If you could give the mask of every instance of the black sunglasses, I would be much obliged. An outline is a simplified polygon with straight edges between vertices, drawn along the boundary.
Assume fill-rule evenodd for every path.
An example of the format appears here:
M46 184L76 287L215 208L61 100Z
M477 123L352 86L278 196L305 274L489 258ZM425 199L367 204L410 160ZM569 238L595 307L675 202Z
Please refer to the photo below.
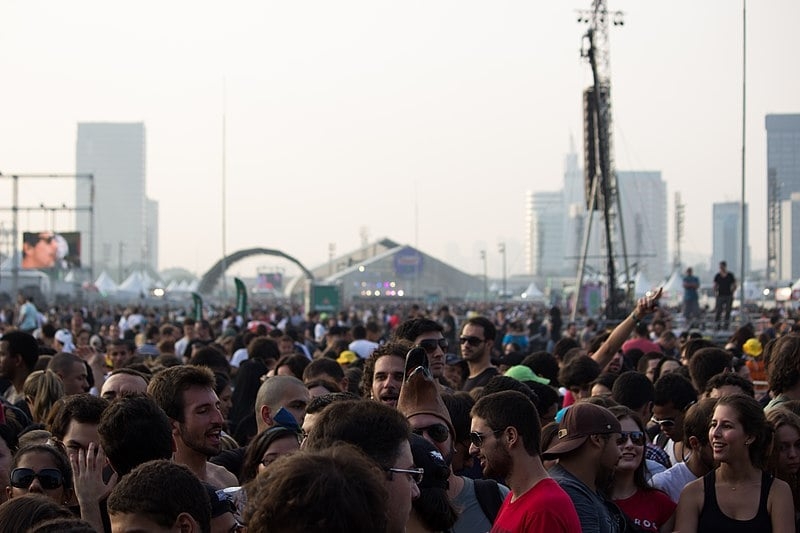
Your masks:
M486 341L485 340L474 336L461 336L459 339L460 344L466 343L470 346L475 347Z
M428 339L420 340L417 344L421 347L428 353L432 353L436 351L437 346L444 351L446 351L449 345L447 339L441 338L439 339Z
M38 238L39 241L43 241L47 244L51 244L55 237L56 236L51 235L46 237L40 236Z
M485 437L485 435L475 431L469 433L471 443L477 448L481 448L483 444L483 440ZM495 430L490 433L496 436L505 430Z
M617 440L617 445L622 446L626 444L629 438L634 446L643 446L645 443L645 436L643 432L639 431L634 431L632 432L621 432L620 436Z
M413 433L420 436L427 432L428 435L435 441L439 443L445 442L449 436L449 430L446 425L438 423L423 427L412 429Z
M63 477L61 472L56 469L44 469L38 472L28 468L16 468L11 472L10 483L12 487L23 489L28 489L34 480L38 479L43 489L50 490L61 487L63 483Z

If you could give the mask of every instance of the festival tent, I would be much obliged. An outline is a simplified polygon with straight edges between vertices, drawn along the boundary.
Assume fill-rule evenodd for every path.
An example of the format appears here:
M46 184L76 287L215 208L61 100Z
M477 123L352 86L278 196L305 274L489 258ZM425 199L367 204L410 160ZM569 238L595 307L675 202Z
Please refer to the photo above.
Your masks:
M134 271L119 285L118 290L120 292L129 293L138 295L145 294L155 286L150 277L139 271Z
M531 282L527 288L522 292L522 298L528 301L537 302L545 302L546 300L544 293L538 288L534 282Z
M108 272L103 271L98 277L94 284L100 293L105 294L111 294L115 293L118 289L117 285L114 281L107 273Z

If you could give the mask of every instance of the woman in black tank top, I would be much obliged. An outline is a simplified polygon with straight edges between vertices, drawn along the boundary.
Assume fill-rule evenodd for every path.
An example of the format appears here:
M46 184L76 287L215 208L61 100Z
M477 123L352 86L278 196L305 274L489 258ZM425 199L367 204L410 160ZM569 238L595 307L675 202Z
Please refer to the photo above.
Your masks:
M786 483L763 471L766 465L766 455L772 440L773 432L758 402L748 396L737 394L720 398L710 421L709 440L715 460L720 466L702 478L689 483L682 492L678 506L675 530L684 533L704 532L794 533L794 508L791 492Z

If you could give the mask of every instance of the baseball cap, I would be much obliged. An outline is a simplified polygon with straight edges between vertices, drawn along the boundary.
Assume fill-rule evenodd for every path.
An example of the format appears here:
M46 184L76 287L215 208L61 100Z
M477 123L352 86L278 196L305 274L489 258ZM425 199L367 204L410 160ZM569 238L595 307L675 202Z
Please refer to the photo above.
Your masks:
M580 447L591 435L619 433L621 429L620 423L609 410L601 406L589 403L579 402L568 409L559 425L556 441L542 455L542 459L553 459L561 455L572 451Z
M515 379L519 381L534 381L545 385L549 385L549 380L541 377L534 373L532 369L525 365L517 365L509 368L504 375Z
M70 331L66 329L58 329L55 334L55 340L56 340L63 345L62 352L71 353L75 350L75 344L74 346L72 335Z
M236 514L236 508L228 495L221 490L218 490L208 483L202 482L203 485L209 497L211 510L211 518L216 518L227 513Z
M447 353L445 356L445 361L446 365L451 365L449 366L456 365L460 364L465 361L459 356L457 354L451 353Z
M415 465L424 469L423 479L419 484L419 488L438 488L447 490L448 486L448 480L450 473L450 469L441 453L435 446L422 436L412 434L409 440Z

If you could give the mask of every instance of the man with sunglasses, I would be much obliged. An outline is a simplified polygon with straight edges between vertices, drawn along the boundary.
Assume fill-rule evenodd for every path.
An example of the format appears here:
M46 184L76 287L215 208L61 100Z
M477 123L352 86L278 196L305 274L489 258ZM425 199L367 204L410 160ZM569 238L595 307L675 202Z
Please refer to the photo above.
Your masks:
M413 432L423 437L437 448L450 470L448 478L447 494L455 508L459 510L459 518L452 527L453 533L482 533L490 529L495 517L487 515L478 499L473 480L453 473L452 465L455 449L455 430L449 412L442 399L437 384L423 366L416 369L406 368L410 375L402 387L398 399L397 408L407 419ZM509 490L501 485L497 485L494 496L495 500L502 501Z
M660 377L654 385L654 403L652 417L649 422L656 427L659 433L654 440L655 444L664 449L668 455L672 466L683 461L684 453L684 416L689 407L697 402L697 393L691 382L680 374L674 373L669 373Z
M549 473L571 498L576 509L583 533L617 533L625 530L626 522L623 514L616 505L605 497L601 492L610 480L621 454L619 444L622 439L620 423L608 409L591 403L579 402L570 407L559 425L556 441L541 455L545 459L558 459L558 463L550 469Z
M435 321L425 318L412 318L400 324L393 334L395 338L409 341L423 348L427 352L430 372L438 382L443 377L445 364L445 355L449 346L443 334L444 327Z
M511 488L511 493L507 495L495 521L493 531L548 533L580 531L581 525L572 501L562 488L548 476L540 458L540 446L541 430L535 405L523 394L516 391L501 391L484 396L473 406L470 438L471 442L470 453L479 459L484 476L505 478Z
M469 319L464 323L459 341L462 357L467 363L469 370L469 376L462 387L463 391L468 392L475 388L485 386L491 378L499 374L498 369L491 364L491 357L496 335L496 329L492 321L485 317L477 316Z
M39 269L52 268L56 265L58 246L55 235L51 232L45 232L33 233L25 232L23 235L23 246L21 268L26 269Z

